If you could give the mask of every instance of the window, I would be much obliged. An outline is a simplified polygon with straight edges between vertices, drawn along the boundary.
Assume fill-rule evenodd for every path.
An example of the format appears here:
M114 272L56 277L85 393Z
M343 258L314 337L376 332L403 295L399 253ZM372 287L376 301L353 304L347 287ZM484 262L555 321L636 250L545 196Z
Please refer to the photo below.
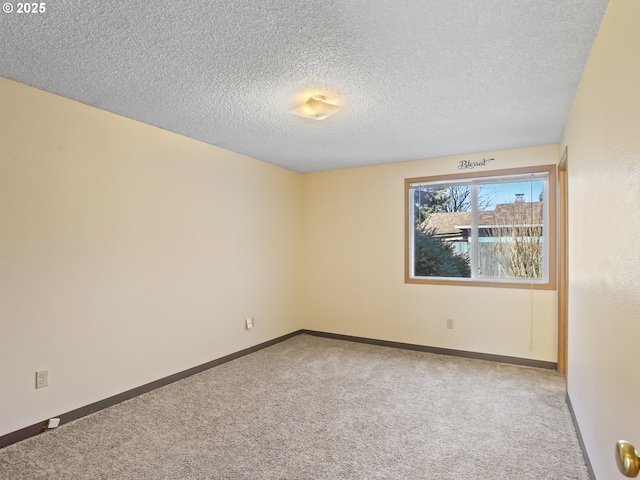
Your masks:
M405 282L410 283L426 283L555 289L555 165L432 177L405 179L406 211L406 251Z

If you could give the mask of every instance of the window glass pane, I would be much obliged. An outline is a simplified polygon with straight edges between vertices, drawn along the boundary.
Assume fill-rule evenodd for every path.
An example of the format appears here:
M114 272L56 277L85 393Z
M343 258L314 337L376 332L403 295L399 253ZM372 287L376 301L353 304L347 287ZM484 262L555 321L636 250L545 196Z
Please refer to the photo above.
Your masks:
M478 277L537 279L543 278L543 181L537 179L532 181L521 181L505 183L482 184L478 186L478 226L477 261Z
M413 274L417 277L471 277L469 243L469 236L472 204L471 185L461 185L441 185L430 187L419 187L411 189L411 197L413 205Z
M554 205L554 165L541 167L528 167L506 171L484 172L467 176L458 174L407 179L407 213L408 217L406 283L421 283L505 286L517 288L555 288L551 260L556 251L551 236L554 232L554 212L548 209Z

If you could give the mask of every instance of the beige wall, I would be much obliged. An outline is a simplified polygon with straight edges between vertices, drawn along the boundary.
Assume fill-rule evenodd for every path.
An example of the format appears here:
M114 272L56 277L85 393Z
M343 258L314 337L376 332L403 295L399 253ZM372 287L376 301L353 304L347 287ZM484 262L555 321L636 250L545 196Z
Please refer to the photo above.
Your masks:
M89 107L0 78L0 435L301 328L302 175ZM49 369L50 387L34 389L36 370ZM244 331L243 322L246 316L256 317L254 331Z
M574 102L561 144L569 147L569 327L568 390L589 455L598 479L625 478L618 473L613 460L613 446L621 437L640 447L640 418L638 414L640 351L640 241L640 63L637 58L640 47L640 3L636 0L613 0L609 5Z
M456 167L461 159L495 158L489 168L496 169L557 163L559 158L558 144L540 147L481 153L468 156L454 157L310 174L304 177L305 199L305 328L344 334L446 348L519 357L555 362L557 358L557 296L555 291L525 290L518 289L404 284L404 178L461 172ZM447 318L454 319L454 330L446 330Z
M0 315L0 435L301 328L411 343L551 361L556 359L556 292L495 288L407 285L403 281L404 231L404 178L454 172L462 156L316 174L304 176L0 78ZM558 160L558 145L476 154L472 158L495 157L493 169L554 163ZM34 389L35 370L50 371L50 387ZM256 328L250 332L243 330L243 319L255 316ZM455 319L455 330L445 330L446 318Z
M404 178L457 172L459 159L495 158L492 169L557 163L559 156L558 144L314 174L304 176L0 78L0 270L0 435L301 328L447 348L556 362L556 291L404 284ZM49 368L52 386L34 390L34 371ZM243 330L243 318L256 317L256 328L250 332ZM455 320L455 329L446 330L446 318Z

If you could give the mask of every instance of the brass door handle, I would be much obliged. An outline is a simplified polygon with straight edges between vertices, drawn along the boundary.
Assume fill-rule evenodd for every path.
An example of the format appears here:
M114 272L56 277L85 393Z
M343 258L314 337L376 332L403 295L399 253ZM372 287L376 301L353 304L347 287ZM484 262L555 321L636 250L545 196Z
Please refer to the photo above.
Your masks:
M619 470L624 475L628 477L637 477L640 470L640 460L638 453L633 445L623 440L617 441L616 450L616 459Z

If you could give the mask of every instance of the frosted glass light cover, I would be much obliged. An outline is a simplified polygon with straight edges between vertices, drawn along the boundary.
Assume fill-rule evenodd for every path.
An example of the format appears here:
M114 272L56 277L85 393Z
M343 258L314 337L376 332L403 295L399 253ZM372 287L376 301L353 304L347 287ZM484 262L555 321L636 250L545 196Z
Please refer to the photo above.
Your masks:
M318 95L309 98L309 100L291 111L293 114L307 118L318 120L324 119L338 112L342 107L327 100L324 96Z

